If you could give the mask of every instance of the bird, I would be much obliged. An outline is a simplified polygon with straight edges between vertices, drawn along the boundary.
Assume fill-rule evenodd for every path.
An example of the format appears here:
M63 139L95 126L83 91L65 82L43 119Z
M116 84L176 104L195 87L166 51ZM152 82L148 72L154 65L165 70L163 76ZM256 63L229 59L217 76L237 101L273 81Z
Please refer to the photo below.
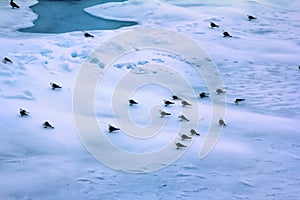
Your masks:
M300 69L300 64L298 67L299 71Z
M94 36L92 34L85 32L84 35L86 38L94 38Z
M51 82L50 84L52 88L52 90L58 89L59 88L63 88L61 86L55 83Z
M186 146L179 142L175 142L175 144L177 148L176 149L187 147L188 146Z
M185 134L182 134L181 137L182 140L188 139L192 139L193 138Z
M199 132L198 134L197 131L195 129L191 129L190 132L193 137L193 135L200 136Z
M202 92L199 94L200 98L204 98L209 97L208 95L210 94L203 92Z
M239 98L235 99L235 102L234 102L237 106L240 102L245 101L245 99Z
M174 100L181 100L181 98L175 95L173 95L172 98Z
M110 133L114 131L116 131L120 130L120 129L113 126L109 124L109 125L108 129Z
M189 121L189 119L188 119L183 115L179 115L178 118L180 118L180 121Z
M7 62L12 63L13 63L13 61L7 57L6 56L3 60L3 61L6 65Z
M256 19L257 19L257 18L251 15L248 15L248 20L250 21Z
M222 126L226 126L225 121L223 119L219 119L219 125Z
M212 28L219 28L219 25L218 25L213 22L211 22L210 25Z
M162 118L168 115L171 115L171 113L166 112L162 110L159 110L161 117Z
M182 100L181 102L182 106L191 106L191 104L185 100Z
M224 92L227 92L222 89L218 88L217 90L216 88L216 91L218 95L221 94L226 93Z
M223 31L223 36L226 37L232 37L227 31Z
M10 4L12 8L12 9L16 8L20 8L19 7L15 2L12 1L14 0L11 0L10 3Z
M46 121L42 124L44 128L49 128L54 129L54 127L47 121Z
M164 100L164 103L166 107L170 105L174 104L174 102L168 100Z
M135 104L137 104L139 103L132 99L129 100L129 105L131 106Z
M20 112L21 117L26 116L30 115L29 114L29 112L24 109L20 108L19 114Z

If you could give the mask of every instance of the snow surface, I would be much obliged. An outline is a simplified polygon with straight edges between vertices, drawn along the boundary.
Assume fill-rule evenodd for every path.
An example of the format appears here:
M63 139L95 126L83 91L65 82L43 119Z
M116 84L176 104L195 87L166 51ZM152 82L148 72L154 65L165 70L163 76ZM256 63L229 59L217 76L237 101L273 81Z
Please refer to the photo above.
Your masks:
M0 63L0 102L1 106L0 125L0 199L170 199L298 199L300 194L299 188L300 182L300 137L298 128L300 113L298 84L300 80L299 58L300 32L299 1L294 1L216 1L207 1L151 0L145 1L131 0L127 2L109 3L86 8L86 12L102 18L135 21L139 23L138 27L128 27L115 30L96 30L90 31L96 38L84 38L82 31L54 34L22 33L18 29L32 26L37 16L28 6L38 3L32 0L17 1L21 9L11 9L6 1L0 1L0 58L9 57L14 63ZM226 126L223 130L221 137L214 149L207 157L200 159L198 155L211 118L211 104L209 99L197 99L201 121L198 130L202 135L196 138L180 159L165 168L151 173L133 174L114 170L102 164L86 151L77 132L73 114L73 94L77 76L82 65L93 50L103 42L119 34L140 27L166 28L188 36L204 48L218 67L222 77L226 91ZM176 67L183 64L179 59L155 52L146 52L138 56L129 56L116 61L101 83L108 85L97 90L95 106L97 116L103 129L114 120L111 114L110 90L115 84L118 77L129 70L136 70L141 68L147 63L171 65L191 82L196 94L208 90L203 80L195 81L198 77L187 68ZM175 115L166 119L166 134L159 138L161 134L147 141L137 141L120 132L107 136L114 144L127 151L140 152L149 152L161 148L176 137L172 131L178 120ZM134 98L155 105L160 104L164 98L170 98L171 92L165 88L151 85L135 92ZM134 122L141 126L147 125L149 118L140 118L141 113L148 113L151 107L141 104L128 110ZM41 124L46 120L54 124L55 130L44 129ZM30 116L21 118L18 113L20 107L30 111ZM51 90L49 82L57 82L64 87L60 90ZM220 29L213 29L209 27L210 20L220 24ZM237 106L233 102L235 98L245 98L246 101ZM233 38L223 38L222 29L231 33ZM166 110L179 113L181 108L176 105ZM247 21L247 14L257 16L257 20ZM158 98L151 98L154 92ZM217 122L211 124L218 126Z

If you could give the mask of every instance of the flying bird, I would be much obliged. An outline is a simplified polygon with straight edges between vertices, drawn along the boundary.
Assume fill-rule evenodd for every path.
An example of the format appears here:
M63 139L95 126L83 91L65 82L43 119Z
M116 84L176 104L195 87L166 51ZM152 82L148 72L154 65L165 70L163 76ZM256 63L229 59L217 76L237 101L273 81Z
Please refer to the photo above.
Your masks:
M225 121L222 119L219 120L219 125L222 126L226 126Z
M21 117L26 116L30 115L29 114L29 112L24 109L20 108L19 112L21 116Z
M182 106L191 106L191 104L185 100L182 100L181 102Z
M175 144L177 148L176 149L187 147L188 146L186 146L179 142L175 142Z
M248 20L250 21L256 19L257 19L257 18L251 15L248 15Z
M85 32L84 35L86 38L94 38L94 36L92 34Z
M162 110L159 110L161 117L162 118L168 115L171 115L171 113L166 112Z
M222 89L218 88L217 90L216 88L216 91L218 95L221 94L226 93L224 92L227 92Z
M209 97L208 95L210 94L203 92L202 92L199 94L200 98L204 98Z
M61 86L55 83L51 82L50 84L52 88L52 90L58 89L63 87L61 87Z
M213 22L211 22L210 25L212 28L219 28L219 25L218 25Z
M189 121L189 119L188 119L183 115L179 115L178 118L180 118L180 121Z
M110 133L114 131L116 131L120 130L120 129L113 126L109 124L109 125L108 129Z
M174 102L168 100L164 100L164 103L166 107L170 105L174 104Z
M193 137L193 135L200 136L200 134L196 132L196 130L195 129L191 129L190 132Z
M192 139L193 138L185 134L182 134L181 137L182 140L188 139Z
M12 9L16 8L20 8L19 7L15 2L12 1L14 0L11 0L10 3L10 4L12 8Z
M226 31L224 31L223 34L224 37L233 37Z
M237 105L241 102L246 100L244 99L239 98L235 99L235 102L233 102Z
M175 95L173 95L172 98L174 100L181 100L181 98Z
M3 59L3 61L6 65L7 62L12 63L14 62L10 59L6 57Z
M137 104L139 103L132 99L129 100L129 105L131 106L135 104Z
M54 129L54 127L47 121L46 121L42 124L44 128L49 128Z

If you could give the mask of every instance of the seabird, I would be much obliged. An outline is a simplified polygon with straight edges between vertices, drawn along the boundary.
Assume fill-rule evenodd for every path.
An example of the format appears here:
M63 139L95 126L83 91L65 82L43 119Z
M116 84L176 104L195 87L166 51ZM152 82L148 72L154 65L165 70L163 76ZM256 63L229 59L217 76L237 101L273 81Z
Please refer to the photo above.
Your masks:
M189 119L188 119L183 115L179 115L178 118L180 118L180 121L189 121Z
M219 88L217 89L216 90L216 91L218 95L221 94L225 93L226 91L223 90Z
M109 125L108 129L110 133L114 131L120 130L120 129L113 126L109 124Z
M181 98L175 95L173 95L172 98L174 100L181 100Z
M135 104L137 104L139 103L132 99L129 100L129 105L131 106Z
M46 121L42 124L44 128L49 128L54 129L54 127L47 121Z
M14 0L11 0L10 3L10 4L12 8L12 9L16 8L20 8L19 7L15 2L12 1Z
M88 37L93 38L95 37L89 33L85 32L84 35L86 38L90 38Z
M19 114L20 112L21 117L26 116L30 115L29 114L29 112L24 109L20 108Z
M219 120L219 125L222 126L226 126L225 121L222 119Z
M200 136L200 134L195 131L197 130L191 129L190 132L193 137L193 135Z
M248 15L248 20L250 21L256 19L257 19L257 18L251 15Z
M182 106L191 106L191 104L185 100L182 100L181 102Z
M12 60L6 57L3 59L3 61L6 65L7 62L12 63L13 63Z
M193 138L185 134L182 134L181 137L182 140L188 139L192 139Z
M166 106L173 104L175 103L173 102L168 100L164 100L165 107Z
M219 25L218 25L213 22L211 22L210 25L212 28L219 28Z
M233 37L226 31L224 31L223 34L224 37Z
M63 88L61 86L55 83L51 82L50 84L53 90L60 88Z
M208 95L210 94L203 92L202 91L199 95L201 99L202 98L209 97Z
M235 99L235 102L233 102L237 105L241 102L246 100L244 99L239 98Z
M162 110L159 110L161 117L162 118L168 115L171 115L171 113L166 112Z
M176 142L175 144L177 148L176 149L182 148L186 147L186 146L179 142Z

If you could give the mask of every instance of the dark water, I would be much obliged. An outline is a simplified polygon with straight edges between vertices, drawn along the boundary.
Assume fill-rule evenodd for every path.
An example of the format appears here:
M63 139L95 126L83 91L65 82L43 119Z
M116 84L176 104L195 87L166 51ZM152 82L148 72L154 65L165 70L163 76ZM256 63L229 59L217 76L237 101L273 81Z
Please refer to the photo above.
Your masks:
M132 21L125 21L111 20L97 17L90 15L82 10L85 8L103 3L112 2L123 2L126 0L39 0L39 3L31 7L35 13L39 14L39 18L34 22L35 26L28 28L20 29L21 32L42 33L62 33L75 31L88 30L108 30L117 29L123 27L137 25L137 23Z

